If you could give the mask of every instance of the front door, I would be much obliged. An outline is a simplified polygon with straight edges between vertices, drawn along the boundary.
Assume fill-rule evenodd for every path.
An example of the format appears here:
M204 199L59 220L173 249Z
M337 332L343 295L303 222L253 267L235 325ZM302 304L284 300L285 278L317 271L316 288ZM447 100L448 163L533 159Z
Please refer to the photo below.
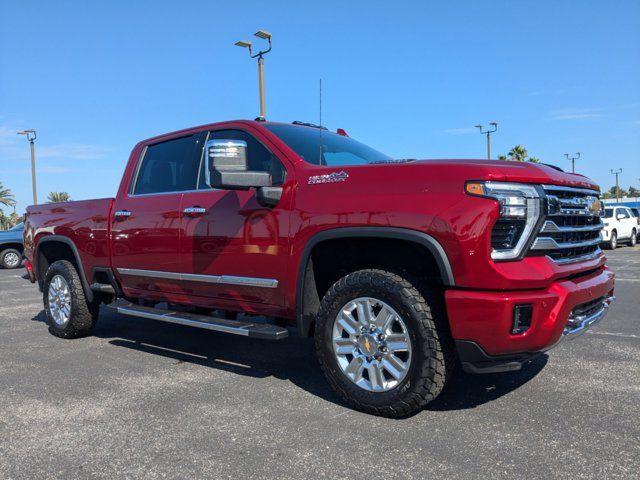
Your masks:
M183 233L181 244L182 271L189 274L184 276L183 288L186 293L194 296L194 304L203 299L216 299L214 303L220 307L241 305L244 310L265 313L269 311L269 306L282 304L285 273L288 267L289 229L289 210L283 206L288 202L287 188L286 184L283 197L275 208L266 208L257 203L255 189L243 190L215 190L208 185L207 162L202 161L198 191L185 193L182 199L183 223ZM207 145L217 141L230 141L245 147L250 169L271 172L273 186L285 185L286 169L284 165L261 140L244 130L216 130L208 133Z
M183 192L195 189L199 167L195 152L200 134L194 134L170 139L146 146L141 155L134 178L128 192L118 197L114 206L111 227L112 259L114 270L126 294L139 295L142 291L158 294L180 292L179 274L181 269L179 253L180 242L181 213L180 208Z

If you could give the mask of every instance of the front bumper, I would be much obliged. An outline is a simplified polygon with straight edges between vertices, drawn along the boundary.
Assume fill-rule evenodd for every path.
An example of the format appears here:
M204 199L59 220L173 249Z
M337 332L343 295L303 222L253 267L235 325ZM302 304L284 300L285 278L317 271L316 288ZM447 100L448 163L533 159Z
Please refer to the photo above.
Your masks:
M585 331L604 317L608 310L608 304L613 300L614 273L605 266L596 272L582 277L557 281L546 289L529 291L499 291L449 290L444 294L452 335L458 347L458 354L465 370L475 373L518 370L524 362L554 346L563 337L573 337ZM512 334L514 306L528 304L532 306L531 326L525 333Z

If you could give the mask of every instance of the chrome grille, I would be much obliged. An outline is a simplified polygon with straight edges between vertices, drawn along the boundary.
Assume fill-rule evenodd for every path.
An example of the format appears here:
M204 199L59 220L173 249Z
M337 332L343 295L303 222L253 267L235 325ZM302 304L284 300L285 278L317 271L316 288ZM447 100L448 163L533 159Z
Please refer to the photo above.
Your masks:
M544 185L546 197L546 216L538 234L532 244L529 251L529 255L546 255L557 263L564 264L596 258L601 255L600 244L600 231L603 227L599 214L599 210L594 208L595 203L598 199L598 193L592 190L576 188Z

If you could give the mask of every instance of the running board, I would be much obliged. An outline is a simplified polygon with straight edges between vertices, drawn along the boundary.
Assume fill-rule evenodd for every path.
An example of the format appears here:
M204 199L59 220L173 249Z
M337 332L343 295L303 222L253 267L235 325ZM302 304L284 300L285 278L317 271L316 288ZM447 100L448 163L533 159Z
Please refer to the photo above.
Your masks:
M258 339L273 340L280 340L288 337L288 329L270 324L232 320L197 314L137 305L123 300L119 300L107 306L123 315L125 315L156 320L226 333L240 335Z

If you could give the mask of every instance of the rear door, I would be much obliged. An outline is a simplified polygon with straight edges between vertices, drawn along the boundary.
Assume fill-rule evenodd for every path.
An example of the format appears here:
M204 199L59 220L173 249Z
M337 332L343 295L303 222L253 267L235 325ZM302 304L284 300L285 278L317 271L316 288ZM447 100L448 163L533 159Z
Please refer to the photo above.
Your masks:
M618 221L620 230L618 236L621 238L630 238L632 229L631 225L633 220L634 220L630 213L628 209L624 207L618 207L616 216L622 216L622 218Z
M262 207L256 200L256 190L214 190L208 184L207 163L205 158L206 146L217 142L232 143L246 150L250 170L266 171L271 173L273 186L285 185L286 179L286 160L281 160L273 147L268 144L268 140L242 129L222 129L209 132L205 147L201 151L203 157L197 191L185 193L182 200L183 221L182 252L182 271L186 274L183 286L185 293L194 296L193 303L200 303L204 299L216 299L216 304L224 307L228 302L232 307L241 302L244 309L264 312L267 305L281 305L283 300L284 284L289 262L289 210L285 206L287 202L287 187L278 205L273 208Z
M195 153L201 133L191 135L176 137L146 146L140 156L134 177L127 193L116 199L113 211L111 234L112 264L126 293L133 294L137 292L180 293L179 273L181 269L179 252L181 218L180 207L183 192L196 189L199 160Z

